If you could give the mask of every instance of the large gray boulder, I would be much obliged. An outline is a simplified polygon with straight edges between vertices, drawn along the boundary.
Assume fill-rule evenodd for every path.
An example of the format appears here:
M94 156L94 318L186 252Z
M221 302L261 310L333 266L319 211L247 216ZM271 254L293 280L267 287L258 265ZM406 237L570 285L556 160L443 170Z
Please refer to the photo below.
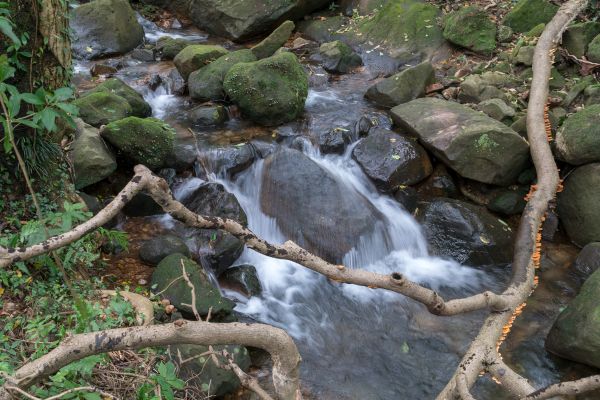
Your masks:
M594 163L581 166L568 175L564 183L564 189L558 196L558 209L560 219L570 239L576 244L580 246L584 246L591 242L596 242L600 241L600 163Z
M251 48L252 53L255 55L256 59L260 59L272 56L276 51L284 45L291 35L295 27L294 22L287 20L278 27L267 37L259 43Z
M556 148L561 158L570 164L577 165L600 161L600 104L595 104L584 108L584 109L568 117L563 123L556 135Z
M507 224L491 214L483 207L476 206L462 201L443 198L438 198L430 202L421 204L418 218L421 223L429 244L430 249L434 255L449 257L463 264L473 266L496 265L510 263L512 258L512 241L513 233Z
M74 38L72 48L74 55L79 58L90 59L106 56L127 53L142 43L144 38L144 30L137 20L135 13L127 0L95 0L88 3L80 5L73 10L70 20L70 28L72 29Z
M331 262L341 262L344 255L357 244L361 236L372 232L373 226L381 217L378 211L361 195L345 187L331 174L301 152L293 149L282 148L266 158L262 179L262 186L260 196L260 205L263 212L276 219L283 233L301 246Z
M100 84L85 94L87 95L101 92L106 93L110 93L124 98L130 105L132 109L132 116L141 117L148 117L152 115L152 110L150 105L144 100L143 96L134 89L118 78L110 78Z
M75 176L75 185L76 189L80 189L92 184L100 181L111 175L116 170L117 166L115 157L108 146L99 135L99 130L87 124L80 119L76 119L77 129L75 139L71 145L70 157L73 164L73 168Z
M521 136L505 125L483 114L458 103L432 98L422 98L394 107L391 111L392 118L396 124L419 138L420 142L448 166L464 177L486 183L504 185L512 183L526 166L529 158L529 145Z
M330 0L277 0L271 1L257 0L235 1L207 0L190 0L187 14L196 26L211 33L237 41L244 40L255 37L262 33L270 31L286 19L295 20L300 18L317 9L326 7L330 4Z
M427 86L435 82L435 72L430 62L424 62L413 67L410 67L392 76L378 82L370 87L365 94L365 97L382 107L392 107L415 99L424 95Z
M361 140L353 150L352 156L358 163L367 176L372 179L377 187L385 191L393 191L401 185L410 185L418 183L430 175L433 169L429 158L424 148L413 138L383 129L372 129L367 137Z

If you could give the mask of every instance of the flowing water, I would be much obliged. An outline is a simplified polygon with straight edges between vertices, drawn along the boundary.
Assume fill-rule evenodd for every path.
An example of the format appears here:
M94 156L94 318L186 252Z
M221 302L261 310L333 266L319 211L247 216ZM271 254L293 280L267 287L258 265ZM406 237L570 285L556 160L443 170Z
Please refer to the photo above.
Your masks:
M485 315L484 311L450 318L432 317L424 307L393 293L330 282L325 278L293 263L269 258L246 248L236 264L250 264L256 267L263 289L261 297L245 298L232 292L224 292L238 302L236 310L247 318L281 327L295 338L303 358L301 374L303 384L315 398L365 400L432 399L451 376L470 341L476 335ZM364 101L363 94L371 82L368 70L343 77L326 85L310 88L304 119L278 128L279 144L271 139L272 130L253 126L234 118L222 129L200 132L187 120L185 110L192 106L187 98L171 94L166 84L153 91L146 86L144 78L153 74L165 75L173 66L168 62L144 63L129 60L126 68L119 71L118 76L140 91L151 105L155 117L162 118L177 128L182 143L197 150L199 159L214 159L223 143L240 142L256 137L266 138L262 143L273 151L294 142L293 137L303 137L303 152L338 182L346 194L363 196L379 213L380 217L374 219L371 233L362 237L357 245L344 256L343 265L387 274L397 271L420 283L439 291L445 298L460 297L487 289L501 291L510 273L504 268L476 269L428 255L426 241L417 222L391 197L379 193L350 156L352 146L342 155L322 155L314 145L316 133L338 126L349 126L366 114L384 126L391 125L385 114ZM209 169L200 177L182 178L174 188L175 197L183 198L206 180L218 181L236 196L247 215L249 228L262 237L276 244L287 240L276 220L266 215L260 205L264 160L256 160L250 168L230 179L222 171L211 169L211 162L203 163ZM541 318L535 315L527 320L542 326L533 337L521 334L519 344L525 337L534 356L525 359L511 358L516 364L521 363L536 376L557 380L564 372L543 350L543 332L549 328L549 322L541 323ZM152 41L165 34L200 41L211 40L204 33L182 30L161 31L144 20L147 40ZM476 390L486 398L503 398L490 383L483 382ZM181 229L168 217L162 217L159 224L170 229ZM82 63L76 69L82 83L90 63ZM558 305L550 311L556 315ZM547 298L557 294L550 291Z

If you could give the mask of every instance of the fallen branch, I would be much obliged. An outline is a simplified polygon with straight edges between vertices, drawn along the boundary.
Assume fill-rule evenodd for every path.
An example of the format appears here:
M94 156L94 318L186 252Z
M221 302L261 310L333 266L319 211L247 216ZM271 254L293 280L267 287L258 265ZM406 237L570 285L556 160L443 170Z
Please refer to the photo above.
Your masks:
M178 344L215 345L235 344L260 348L266 351L271 355L273 362L272 376L276 394L280 400L296 400L301 399L299 388L299 366L301 358L292 339L285 331L268 325L258 324L228 323L223 324L180 320L169 324L113 329L92 333L75 335L66 339L56 348L38 359L27 363L6 379L5 385L0 388L0 400L12 399L9 387L15 387L23 390L51 375L70 363L91 355L117 351Z
M572 396L593 390L600 389L600 374L576 380L554 384L538 390L521 399L523 400L542 400L552 398L556 396L568 395Z
M107 392L101 390L97 388L90 386L79 387L70 389L55 395L42 399L38 397L32 395L23 390L18 387L12 386L5 386L8 391L18 393L27 398L33 400L56 400L73 393L85 391L86 392L94 392L99 394L105 398L113 400L119 400L117 397Z

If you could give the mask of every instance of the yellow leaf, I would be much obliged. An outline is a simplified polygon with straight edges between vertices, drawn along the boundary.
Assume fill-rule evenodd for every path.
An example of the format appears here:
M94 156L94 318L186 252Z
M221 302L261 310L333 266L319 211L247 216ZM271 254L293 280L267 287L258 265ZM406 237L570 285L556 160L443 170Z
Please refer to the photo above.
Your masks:
M0 287L0 296L2 296L5 290L3 287Z

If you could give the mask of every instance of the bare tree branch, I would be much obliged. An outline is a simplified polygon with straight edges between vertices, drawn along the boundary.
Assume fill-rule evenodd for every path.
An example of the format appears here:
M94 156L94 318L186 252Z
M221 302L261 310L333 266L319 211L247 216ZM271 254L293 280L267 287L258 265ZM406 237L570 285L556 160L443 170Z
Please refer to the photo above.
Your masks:
M517 397L523 397L535 390L527 380L505 364L498 354L496 359L491 363L486 368L494 380L502 385L505 390Z
M571 381L554 384L538 390L524 397L521 397L522 400L542 400L551 398L556 396L567 395L575 395L594 390L600 389L600 374L573 381Z

